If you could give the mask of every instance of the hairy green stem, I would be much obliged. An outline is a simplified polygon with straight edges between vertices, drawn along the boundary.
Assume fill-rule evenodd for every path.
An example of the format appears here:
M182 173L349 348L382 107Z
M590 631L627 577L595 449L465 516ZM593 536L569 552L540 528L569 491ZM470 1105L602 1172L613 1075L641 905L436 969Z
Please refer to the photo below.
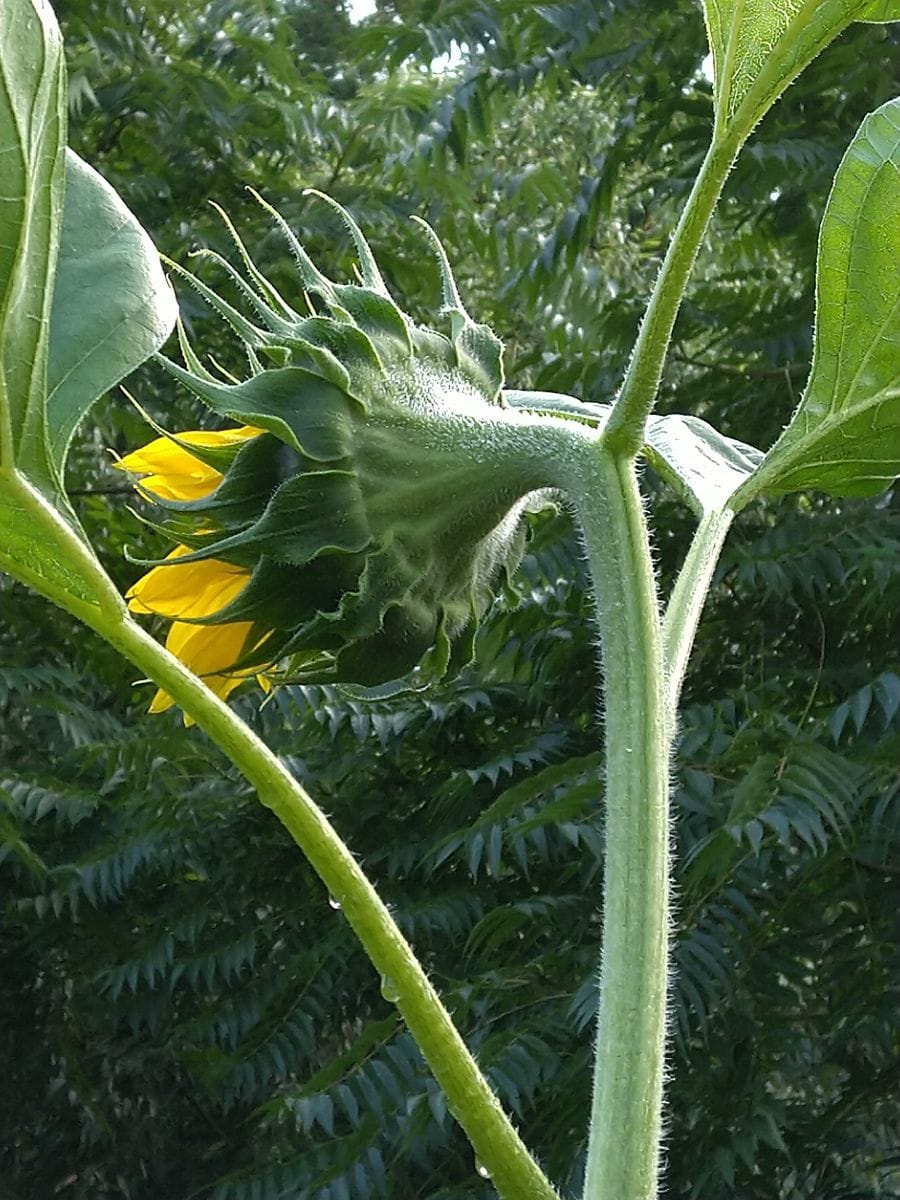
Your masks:
M675 727L675 703L702 604L727 525L726 519L705 523L681 574L663 639L646 525L633 461L644 443L646 421L656 397L671 336L689 276L739 143L713 140L677 225L654 288L621 389L588 470L574 491L594 588L602 655L606 759L606 844L604 886L604 923L593 1097L584 1200L653 1200L657 1195L665 1053L669 921L669 759Z
M41 577L29 574L27 582L81 619L174 698L181 707L244 774L265 806L272 810L298 844L336 901L383 979L389 980L396 1005L448 1099L451 1112L466 1132L476 1154L504 1200L558 1200L557 1194L513 1128L412 950L362 869L323 813L275 755L224 702L129 617L120 596L98 562L58 513L26 485L21 495L43 537L57 546L62 556L78 563L80 574L91 582L100 603L75 602L60 589L44 587ZM16 564L3 564L17 576Z
M643 445L645 424L657 394L666 353L688 279L717 201L738 149L735 139L712 142L678 222L655 284L652 296L644 316L624 380L606 427L607 444L625 456L635 457Z
M668 777L671 722L666 702L658 606L643 509L633 461L611 453L602 441L581 459L584 473L576 502L594 588L602 655L606 755L604 925L593 1100L584 1200L649 1200L656 1195L664 1066L668 961Z
M667 700L670 712L674 713L700 617L725 538L735 515L731 508L707 512L700 521L668 602L662 628L663 654L666 676Z

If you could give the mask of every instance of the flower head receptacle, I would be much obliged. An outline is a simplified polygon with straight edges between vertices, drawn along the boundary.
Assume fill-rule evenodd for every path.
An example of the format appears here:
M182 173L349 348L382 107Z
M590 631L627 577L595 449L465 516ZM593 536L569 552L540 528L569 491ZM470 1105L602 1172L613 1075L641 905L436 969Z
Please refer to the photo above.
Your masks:
M547 438L578 435L572 423L518 412L504 404L501 344L486 326L475 323L464 310L443 249L433 235L442 280L446 333L416 325L392 300L364 237L349 215L337 206L356 246L361 283L335 283L318 270L278 213L269 209L294 251L300 279L299 313L260 272L226 217L245 269L243 274L217 254L206 253L227 272L253 317L245 316L194 275L177 267L242 339L250 368L244 380L218 376L202 364L180 328L184 367L162 358L164 366L217 414L238 424L234 429L166 436L124 459L120 465L144 476L137 486L164 514L160 526L176 545L129 593L132 609L173 619L168 646L224 696L248 676L377 686L400 679L417 686L456 670L471 658L474 634L501 578L513 575L526 541L525 513L559 484Z

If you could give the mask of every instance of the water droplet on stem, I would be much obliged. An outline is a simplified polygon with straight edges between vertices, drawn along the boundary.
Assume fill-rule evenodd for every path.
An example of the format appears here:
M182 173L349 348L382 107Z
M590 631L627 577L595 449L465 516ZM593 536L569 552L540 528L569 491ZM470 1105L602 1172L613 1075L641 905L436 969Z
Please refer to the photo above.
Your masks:
M390 1003L396 1003L399 999L399 992L395 982L390 977L384 976L381 980L380 990L383 998Z

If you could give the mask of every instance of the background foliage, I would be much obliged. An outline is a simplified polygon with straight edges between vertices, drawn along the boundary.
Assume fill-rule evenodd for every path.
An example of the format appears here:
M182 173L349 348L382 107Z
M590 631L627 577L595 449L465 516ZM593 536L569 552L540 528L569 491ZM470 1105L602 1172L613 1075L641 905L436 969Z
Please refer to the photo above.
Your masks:
M175 716L144 718L148 693L106 647L10 581L0 577L0 1016L2 1168L12 1200L196 1197L234 1200L488 1197L491 1193L391 1006L391 981L377 979L315 877L223 759ZM69 51L72 144L118 188L163 250L181 261L197 243L224 250L228 239L206 200L223 204L276 276L290 264L243 189L251 183L289 216L325 264L348 267L351 248L330 210L300 196L304 186L323 188L354 210L404 305L423 316L436 308L437 277L408 213L423 213L444 239L470 309L505 339L510 381L604 401L618 380L675 213L704 151L712 111L701 20L691 3L638 0L523 6L515 0L393 0L360 25L334 0L192 0L179 6L69 0L58 5ZM892 494L861 504L805 495L744 513L718 571L687 685L676 774L678 910L668 1148L669 1195L700 1200L835 1200L900 1195L897 1146L900 667L895 653L900 527ZM391 903L500 1094L566 1196L578 1194L586 1128L603 842L594 650L577 544L563 512L537 524L517 597L498 602L467 675L424 696L365 706L326 689L285 689L263 710L252 694L240 706L320 799ZM796 402L808 364L816 231L834 166L863 115L899 90L897 33L890 27L851 27L762 124L731 179L677 329L662 402L766 447ZM121 552L145 543L107 458L147 438L138 416L114 395L80 438L69 477L84 521L123 586L133 575ZM690 531L686 512L648 475L662 587L669 585ZM155 415L177 429L206 418L149 369L128 386ZM226 363L234 351L196 297L181 295L196 341Z

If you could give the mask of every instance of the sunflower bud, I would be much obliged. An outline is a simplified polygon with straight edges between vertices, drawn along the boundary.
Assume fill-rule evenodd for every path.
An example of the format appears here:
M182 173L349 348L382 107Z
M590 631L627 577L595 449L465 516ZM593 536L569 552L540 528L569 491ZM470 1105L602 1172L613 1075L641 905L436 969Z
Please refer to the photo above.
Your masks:
M173 651L225 696L248 675L313 682L348 682L370 687L401 679L419 686L468 662L478 620L491 602L497 582L515 571L526 541L524 514L554 486L546 451L548 425L571 430L572 424L515 412L503 402L502 346L492 332L465 313L443 249L431 231L440 268L447 333L418 326L392 301L367 242L350 216L336 205L356 245L360 284L338 284L320 273L278 213L268 209L290 242L311 316L297 311L259 271L227 218L244 270L208 252L230 276L243 299L248 317L187 271L181 271L242 339L250 366L247 379L221 378L203 365L179 329L184 367L162 358L165 367L219 416L239 423L235 430L167 435L123 460L121 466L146 476L138 486L164 513L159 527L177 544L129 593L132 608L174 619Z

